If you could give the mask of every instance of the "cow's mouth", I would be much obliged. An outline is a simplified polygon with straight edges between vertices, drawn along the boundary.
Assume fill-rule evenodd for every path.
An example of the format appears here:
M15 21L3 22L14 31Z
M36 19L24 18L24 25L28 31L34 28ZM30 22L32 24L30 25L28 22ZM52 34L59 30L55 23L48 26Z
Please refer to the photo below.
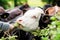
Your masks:
M30 28L26 27L19 23L16 23L19 25L17 27L22 30L25 31L30 31Z
M21 29L25 27L21 24L19 24L19 28Z
M14 25L14 26L19 28L20 29L24 28L25 27L21 24L16 22Z

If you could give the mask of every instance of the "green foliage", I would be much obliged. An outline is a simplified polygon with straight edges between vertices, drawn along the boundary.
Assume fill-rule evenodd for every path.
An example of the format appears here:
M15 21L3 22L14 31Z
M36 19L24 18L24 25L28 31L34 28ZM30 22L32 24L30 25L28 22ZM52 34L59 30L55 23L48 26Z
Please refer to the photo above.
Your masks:
M48 40L48 37L42 37L42 40Z
M4 7L6 9L12 9L16 6L22 5L24 3L28 1L26 0L0 0L0 6Z
M60 40L60 34L57 33L54 38L53 40Z
M16 6L17 6L21 5L26 2L28 1L26 0L14 0L15 7Z
M0 0L0 6L2 6L6 9L12 9L16 6L19 6L27 2L30 6L38 6L42 7L46 4L50 4L54 1L52 0L37 0L39 1L35 0Z
M7 39L12 40L17 40L14 38L18 36L9 36L9 38Z
M38 0L28 0L28 4L31 6L35 7L38 6L42 7L46 4L48 3L46 2L44 2L41 0L36 1Z
M5 38L3 36L0 40L5 40Z
M55 21L56 19L56 17L51 17L50 20Z
M3 36L0 40L16 40L16 38L14 38L18 36L10 36L5 38Z

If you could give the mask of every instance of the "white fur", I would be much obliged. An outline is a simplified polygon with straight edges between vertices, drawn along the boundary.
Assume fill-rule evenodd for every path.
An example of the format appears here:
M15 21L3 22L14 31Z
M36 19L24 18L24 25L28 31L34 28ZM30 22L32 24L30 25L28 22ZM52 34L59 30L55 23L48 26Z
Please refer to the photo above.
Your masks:
M21 28L26 31L36 30L38 27L39 20L41 16L41 14L44 14L44 11L40 8L37 8L29 10L24 14L25 15L17 19L17 21L18 23L23 25L24 27L25 28ZM31 18L34 16L36 16L36 18ZM23 20L21 22L18 20Z

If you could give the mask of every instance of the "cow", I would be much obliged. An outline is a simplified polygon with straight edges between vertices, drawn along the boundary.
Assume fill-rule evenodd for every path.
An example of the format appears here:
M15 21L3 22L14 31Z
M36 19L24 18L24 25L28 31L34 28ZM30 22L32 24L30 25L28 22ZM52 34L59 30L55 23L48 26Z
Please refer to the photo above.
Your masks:
M39 26L38 28L40 18L42 14L45 15L43 10L40 8L36 8L34 9L28 10L23 16L18 18L16 21L20 26L17 27L20 29L20 40L25 40L26 39L27 40L32 40L34 37L36 40L38 40L36 39L41 37L36 37L32 34L30 32L35 30L39 28ZM22 26L23 26L23 27L22 28ZM28 37L28 38L27 39L27 37ZM23 39L23 38L24 38L24 39Z
M29 11L29 7L30 8L28 4L27 4L20 6L16 7L13 9L9 10L5 10L5 13L2 14L6 16L6 18L3 18L2 16L1 21L7 22L12 20L18 16L23 16L23 15L28 9Z
M22 25L24 26L22 27L18 27L21 29L28 31L36 30L38 28L39 18L42 16L40 15L45 13L44 12L41 8L37 8L29 10L24 14L24 16L18 18L16 22Z

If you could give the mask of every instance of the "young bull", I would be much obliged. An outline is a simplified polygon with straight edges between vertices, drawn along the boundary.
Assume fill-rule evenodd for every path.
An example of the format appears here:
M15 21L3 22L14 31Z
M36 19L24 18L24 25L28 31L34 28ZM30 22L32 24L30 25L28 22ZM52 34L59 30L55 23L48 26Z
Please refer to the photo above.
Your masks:
M11 10L4 14L8 15L7 18L3 19L4 18L0 19L3 21L7 21L6 22L14 18L19 15L23 14L21 10L18 8Z
M20 7L15 7L14 9L6 11L4 14L8 15L7 18L3 19L2 17L1 21L9 21L20 15L21 17L24 13L25 12L28 10L29 10L29 6L26 4L27 5L18 6ZM26 6L26 7L25 8L25 6Z

